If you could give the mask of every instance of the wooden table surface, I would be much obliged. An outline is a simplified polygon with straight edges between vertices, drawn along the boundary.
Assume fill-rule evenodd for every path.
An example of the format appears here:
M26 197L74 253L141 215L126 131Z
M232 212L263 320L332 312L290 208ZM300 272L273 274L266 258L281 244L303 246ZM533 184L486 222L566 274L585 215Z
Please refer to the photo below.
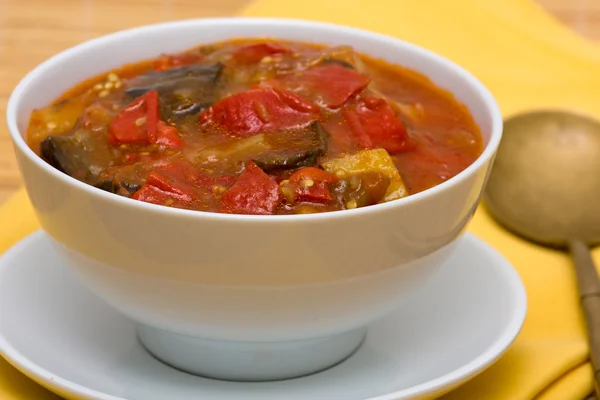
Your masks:
M0 115L4 118L8 98L12 90L21 78L36 65L52 55L64 49L96 36L135 26L169 20L200 17L233 15L251 0L51 0L0 0ZM545 7L571 28L584 35L600 40L600 0L537 0ZM0 204L22 184L6 125L3 122L0 126Z

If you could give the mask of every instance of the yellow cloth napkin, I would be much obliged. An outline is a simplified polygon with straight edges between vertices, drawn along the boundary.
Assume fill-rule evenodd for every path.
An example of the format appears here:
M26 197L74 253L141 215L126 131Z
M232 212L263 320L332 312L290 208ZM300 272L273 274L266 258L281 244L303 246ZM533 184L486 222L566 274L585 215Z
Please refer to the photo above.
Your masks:
M491 90L499 102L505 116L531 108L546 107L565 107L591 113L600 110L600 45L584 40L559 24L530 0L343 0L305 0L301 1L257 0L242 13L247 16L291 17L327 21L369 29L410 41L435 51L461 64L481 79ZM502 252L515 266L524 282L528 293L529 313L522 333L508 352L488 370L443 398L449 400L582 400L592 389L592 371L588 361L584 324L579 308L574 275L568 256L527 243L500 229L480 207L469 229ZM25 193L21 191L0 209L0 253L38 226ZM0 362L0 400L51 399L57 398L30 382L4 362ZM600 264L600 248L594 252L595 261Z

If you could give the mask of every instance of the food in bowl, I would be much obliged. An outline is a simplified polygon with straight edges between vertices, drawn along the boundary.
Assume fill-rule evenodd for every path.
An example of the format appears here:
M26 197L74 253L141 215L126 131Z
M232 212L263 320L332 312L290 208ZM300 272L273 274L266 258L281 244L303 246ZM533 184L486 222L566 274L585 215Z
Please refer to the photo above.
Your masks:
M205 45L178 54L164 54L156 59L122 67L79 84L50 105L33 111L27 131L29 145L47 162L74 178L118 195L160 205L194 210L238 214L302 214L358 208L395 200L430 188L460 173L481 154L483 146L479 129L465 106L417 72L360 54L348 46L329 47L293 41L255 39L251 40L231 40Z

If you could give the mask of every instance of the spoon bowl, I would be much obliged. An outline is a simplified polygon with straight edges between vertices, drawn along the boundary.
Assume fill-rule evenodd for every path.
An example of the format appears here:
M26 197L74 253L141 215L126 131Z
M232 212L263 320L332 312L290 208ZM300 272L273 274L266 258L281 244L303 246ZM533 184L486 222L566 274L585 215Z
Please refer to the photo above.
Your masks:
M505 121L503 136L484 196L485 205L493 216L504 226L527 239L549 246L566 247L568 240L577 239L589 244L600 244L600 122L588 117L563 111L537 111L515 116Z
M581 302L586 318L589 343L596 384L596 397L600 398L600 281L588 246L600 242L600 135L600 122L584 116L562 111L538 111L519 115L505 121L503 135L483 197L484 203L492 216L502 225L526 239L548 246L567 248L573 258Z

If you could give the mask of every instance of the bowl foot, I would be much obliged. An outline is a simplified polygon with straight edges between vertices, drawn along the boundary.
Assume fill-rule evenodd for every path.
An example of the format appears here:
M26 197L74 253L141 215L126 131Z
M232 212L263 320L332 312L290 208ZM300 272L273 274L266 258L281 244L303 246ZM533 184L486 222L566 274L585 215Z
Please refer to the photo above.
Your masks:
M314 373L328 368L346 359L361 345L366 335L366 327L333 336L299 341L277 342L236 342L212 340L182 335L139 324L137 330L139 339L150 353L165 364L189 373L211 378L238 381L270 381L294 378Z

